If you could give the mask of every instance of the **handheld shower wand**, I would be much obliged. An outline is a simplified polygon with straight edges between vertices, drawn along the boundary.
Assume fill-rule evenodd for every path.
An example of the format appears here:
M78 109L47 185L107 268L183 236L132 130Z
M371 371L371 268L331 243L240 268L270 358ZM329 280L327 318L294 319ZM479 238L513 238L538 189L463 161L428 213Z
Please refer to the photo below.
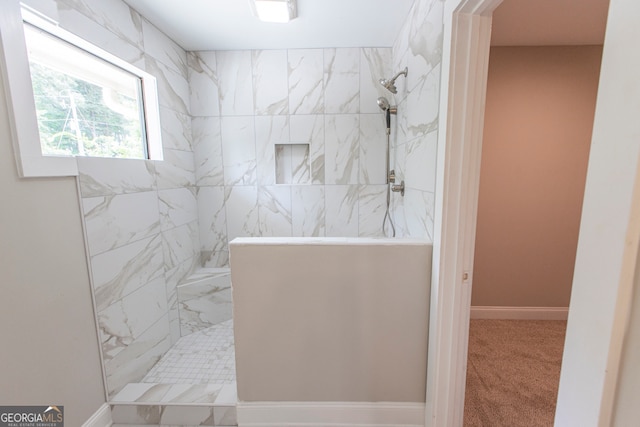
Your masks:
M397 114L397 107L390 105L388 100L384 97L380 97L377 99L377 103L380 108L385 111L386 119L386 129L387 135L390 135L391 123L391 114Z

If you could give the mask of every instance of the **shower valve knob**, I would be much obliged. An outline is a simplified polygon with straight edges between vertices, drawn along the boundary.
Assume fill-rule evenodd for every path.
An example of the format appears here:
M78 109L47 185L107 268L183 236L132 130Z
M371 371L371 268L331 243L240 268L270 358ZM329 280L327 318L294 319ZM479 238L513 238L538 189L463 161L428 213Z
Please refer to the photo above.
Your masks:
M404 196L405 190L405 184L403 179L399 185L393 185L391 186L391 190L394 192L400 192L401 196Z

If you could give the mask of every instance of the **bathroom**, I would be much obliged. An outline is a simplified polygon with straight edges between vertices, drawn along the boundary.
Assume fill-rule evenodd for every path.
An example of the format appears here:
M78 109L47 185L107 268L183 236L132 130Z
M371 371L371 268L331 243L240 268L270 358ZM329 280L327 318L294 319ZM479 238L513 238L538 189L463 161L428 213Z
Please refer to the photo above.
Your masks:
M389 47L335 47L252 50L186 51L123 1L26 1L24 2L69 31L153 75L157 80L163 153L163 161L78 158L78 187L96 317L107 392L111 398L127 384L141 380L165 352L182 336L231 319L229 282L202 291L221 314L213 317L191 311L188 297L201 291L183 287L186 279L203 267L223 277L228 266L228 242L238 237L366 237L432 238L442 30L442 1L405 2L406 17ZM377 104L382 95L398 110L391 118L389 161L398 182L405 181L404 195L394 191L390 196L389 216L384 233L382 225L387 208L385 112ZM409 72L396 78L397 95L380 86L379 79L390 78L406 67ZM282 161L300 159L299 173L287 173Z
M213 265L225 257L224 247L203 249L199 216L197 167L195 162L193 124L188 54L157 31L149 22L121 1L30 0L26 3L65 28L156 76L160 95L164 161L113 160L108 166L95 159L81 159L78 164L84 180L79 188L75 177L22 179L11 144L0 144L0 185L5 203L0 224L3 284L10 287L10 297L0 299L3 324L3 385L0 396L4 404L65 404L68 425L104 426L109 409L108 379L103 376L102 344L124 363L119 376L136 378L148 363L145 358L155 359L180 335L176 285L204 260ZM558 407L563 417L585 421L581 425L594 425L599 410L598 389L606 375L592 375L609 361L612 324L617 326L617 286L623 236L619 229L626 224L638 146L625 133L638 123L632 119L614 124L597 113L592 156L587 182L585 212L590 213L582 225L576 274L581 276L580 286L574 285L565 359L570 362L563 371ZM391 48L392 62L377 79L390 77L407 66L408 76L397 80L400 97L386 96L398 106L398 117L392 117L392 130L399 143L391 150L396 171L408 188L403 199L393 209L395 226L406 236L433 237L436 242L451 242L438 220L442 204L441 186L436 193L430 183L443 181L427 175L421 185L408 176L423 173L424 167L411 168L411 142L427 138L422 129L445 134L444 116L456 117L443 100L455 96L455 81L448 82L451 41L451 10L446 7L460 1L433 2L434 11L444 4L444 33L439 10L429 19L432 3L417 1ZM98 331L99 320L96 278L107 284L118 284L113 269L119 267L139 290L151 282L164 291L154 295L153 313L135 311L140 320L123 339L104 340L105 335ZM625 93L634 86L639 64L607 51L630 52L636 47L638 5L612 0L601 82L608 82L604 95ZM632 96L599 96L598 109L626 117L638 112ZM125 312L124 295L133 293L116 287L101 293L104 320ZM432 109L412 112L411 93L438 94L441 77L443 92L440 105L435 100ZM1 103L0 128L4 141L14 140L12 103ZM457 261L449 247L437 261L444 281L451 279L447 265ZM88 244L90 211L94 213L93 232L103 242L99 246ZM590 358L580 351L587 330L594 353ZM442 74L428 89L428 75L440 73L442 51L445 57ZM3 80L0 93L9 102L15 95ZM229 233L228 207L225 202L225 221L214 228ZM608 152L612 136L621 141L617 152ZM602 258L600 248L616 248L610 257ZM430 110L436 127L421 122ZM431 403L433 411L449 411L446 405ZM441 315L449 316L446 292ZM411 206L428 206L425 217ZM449 391L444 373L436 380ZM259 197L256 220L251 223L261 224ZM410 129L415 136L408 138L400 129ZM438 165L445 146L438 144ZM449 345L447 336L441 337L435 342ZM632 367L621 366L621 372L634 372ZM428 150L436 153L435 140ZM135 335L149 338L135 342ZM115 296L115 304L103 304ZM11 46L4 44L5 56ZM383 124L383 113L376 109ZM604 226L606 233L595 233Z

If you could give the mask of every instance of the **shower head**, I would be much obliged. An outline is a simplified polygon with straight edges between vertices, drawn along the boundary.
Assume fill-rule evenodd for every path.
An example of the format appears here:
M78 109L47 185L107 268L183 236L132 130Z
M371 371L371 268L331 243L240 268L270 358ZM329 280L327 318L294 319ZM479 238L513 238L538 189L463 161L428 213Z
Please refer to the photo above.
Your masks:
M380 97L377 99L377 103L380 108L385 111L386 111L389 109L390 105L388 100L384 97Z
M406 77L408 72L408 68L406 66L402 71L398 72L393 78L389 79L385 79L383 78L379 80L379 83L388 90L392 93L395 94L397 93L397 89L395 85L395 81L400 75L404 75Z

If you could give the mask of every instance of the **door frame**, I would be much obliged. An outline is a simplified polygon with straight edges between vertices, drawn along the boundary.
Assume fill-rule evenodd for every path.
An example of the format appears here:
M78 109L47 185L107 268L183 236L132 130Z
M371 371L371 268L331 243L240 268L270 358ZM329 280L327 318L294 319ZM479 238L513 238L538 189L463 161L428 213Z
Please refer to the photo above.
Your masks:
M628 296L633 288L634 272L640 268L634 261L640 242L640 218L633 212L640 212L640 160L640 122L636 119L640 112L640 86L637 82L640 64L635 41L640 37L637 19L640 14L640 3L610 0L579 239L555 421L560 425L607 426L613 416L621 353L632 307ZM441 125L438 142L430 323L427 378L425 426L461 427L463 420L470 304L483 125L492 13L502 0L445 0L440 115Z
M482 140L492 15L502 0L446 0L444 7L444 26L440 113L441 127L438 140L433 256L429 345L427 375L425 426L462 426L463 419L471 290Z

